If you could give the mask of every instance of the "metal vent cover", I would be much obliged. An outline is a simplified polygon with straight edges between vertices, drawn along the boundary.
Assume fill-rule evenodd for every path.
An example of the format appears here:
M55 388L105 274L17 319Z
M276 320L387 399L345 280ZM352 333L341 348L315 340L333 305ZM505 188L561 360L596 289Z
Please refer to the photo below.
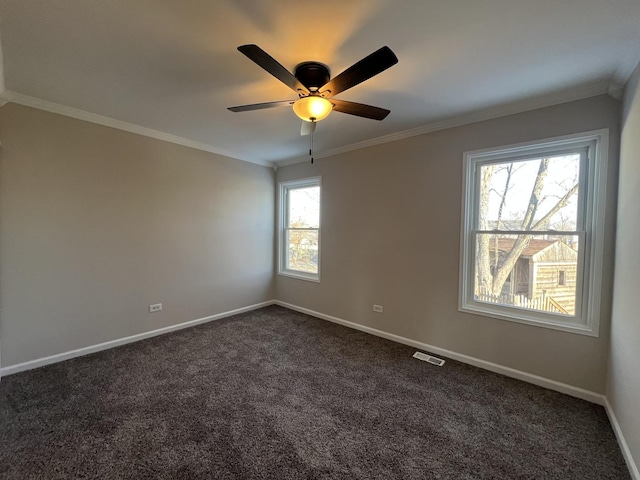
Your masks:
M445 362L445 360L420 352L416 351L413 355L413 357L426 362L439 366L443 366Z

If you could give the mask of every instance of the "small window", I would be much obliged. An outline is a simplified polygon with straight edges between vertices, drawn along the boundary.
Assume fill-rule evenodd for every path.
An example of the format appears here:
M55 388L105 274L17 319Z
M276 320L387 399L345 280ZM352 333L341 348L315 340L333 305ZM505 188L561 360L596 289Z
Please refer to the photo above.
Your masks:
M307 280L320 281L320 210L321 192L320 177L280 183L279 198L280 207L279 252L279 274Z
M566 271L564 270L559 270L558 273L558 286L566 286Z
M565 330L597 335L602 262L604 195L607 131L599 132L465 154L465 172L461 253L460 311Z

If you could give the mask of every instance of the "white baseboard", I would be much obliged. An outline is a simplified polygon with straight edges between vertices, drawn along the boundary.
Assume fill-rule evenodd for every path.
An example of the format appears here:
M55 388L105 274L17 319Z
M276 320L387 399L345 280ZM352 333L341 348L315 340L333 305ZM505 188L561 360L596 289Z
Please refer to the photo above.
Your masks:
M372 328L295 305L277 300L275 304L335 323L393 341L447 357L451 359L533 384L569 395L601 405L606 404L604 395L535 375L459 353Z
M616 437L624 458L629 470L632 480L640 480L640 472L633 458L630 450L612 407L607 398L606 397L604 406Z
M36 368L93 353L142 340L167 333L209 322L264 307L275 303L275 299L240 308L193 320L130 336L74 350L37 359L1 368L0 369L0 377Z

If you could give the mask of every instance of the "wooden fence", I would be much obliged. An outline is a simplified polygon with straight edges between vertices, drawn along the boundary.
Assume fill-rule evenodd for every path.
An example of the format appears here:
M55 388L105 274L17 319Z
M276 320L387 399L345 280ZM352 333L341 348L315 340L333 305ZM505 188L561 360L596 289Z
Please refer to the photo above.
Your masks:
M559 313L567 315L569 312L550 296L543 292L540 296L531 299L524 295L514 295L510 294L502 295L493 295L484 289L478 289L475 294L475 299L478 301L503 305L513 306L522 308Z

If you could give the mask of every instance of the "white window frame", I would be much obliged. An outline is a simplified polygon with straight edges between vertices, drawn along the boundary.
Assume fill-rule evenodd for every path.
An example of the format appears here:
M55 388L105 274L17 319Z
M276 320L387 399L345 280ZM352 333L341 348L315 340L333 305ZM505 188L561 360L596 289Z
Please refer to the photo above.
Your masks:
M321 176L301 179L282 182L279 183L278 207L278 274L289 277L320 283L321 251L322 193ZM288 224L288 194L289 190L316 186L320 188L320 216L318 230L318 250L317 254L318 264L318 271L316 274L287 268L287 252L288 246L285 241Z
M607 170L608 166L609 130L603 129L583 133L464 153L463 168L463 191L460 260L459 311L494 318L597 337L599 333L600 306L602 293L602 281ZM580 248L578 261L576 295L576 314L573 320L553 314L475 301L474 296L475 250L474 240L477 233L477 198L479 186L478 173L480 166L495 163L505 163L512 159L547 154L572 148L578 149L588 147L588 154L580 169L579 200L577 226Z

